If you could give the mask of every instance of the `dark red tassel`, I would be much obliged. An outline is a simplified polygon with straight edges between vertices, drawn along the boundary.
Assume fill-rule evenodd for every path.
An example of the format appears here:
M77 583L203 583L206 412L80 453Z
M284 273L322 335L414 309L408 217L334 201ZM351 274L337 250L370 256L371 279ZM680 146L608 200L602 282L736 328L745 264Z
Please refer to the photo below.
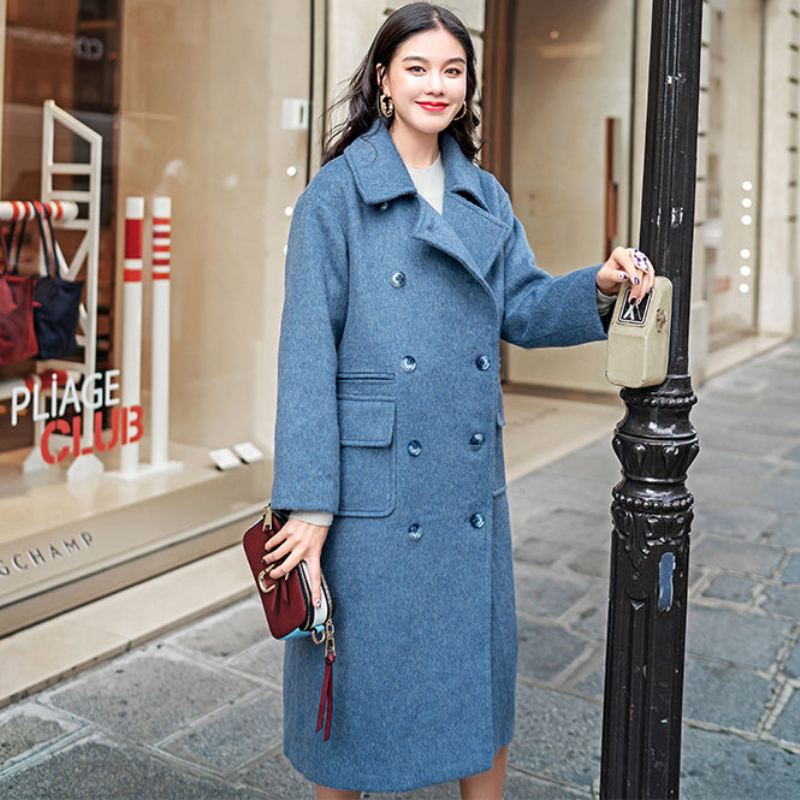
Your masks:
M325 722L324 741L328 741L330 734L332 715L332 665L336 658L335 653L329 652L325 657L326 663L317 721L316 731L320 731L323 724L323 717L326 716ZM327 715L325 715L326 704L327 706Z

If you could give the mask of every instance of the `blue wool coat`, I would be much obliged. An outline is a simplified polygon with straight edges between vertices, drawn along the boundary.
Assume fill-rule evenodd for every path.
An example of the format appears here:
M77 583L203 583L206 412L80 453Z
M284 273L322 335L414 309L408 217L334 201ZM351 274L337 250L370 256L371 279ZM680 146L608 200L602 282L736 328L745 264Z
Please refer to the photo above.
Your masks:
M296 203L288 244L280 337L272 503L275 508L328 510L334 514L320 562L337 603L332 732L328 743L314 730L323 674L323 650L304 637L284 643L284 752L293 765L309 779L329 787L380 792L403 791L488 770L499 747L511 742L514 724L517 639L511 541L502 440L505 421L499 375L501 338L525 348L575 345L607 337L607 325L597 310L595 276L601 264L555 277L539 268L505 190L493 175L470 162L449 132L439 135L446 182L441 216L418 193L382 118L318 172Z

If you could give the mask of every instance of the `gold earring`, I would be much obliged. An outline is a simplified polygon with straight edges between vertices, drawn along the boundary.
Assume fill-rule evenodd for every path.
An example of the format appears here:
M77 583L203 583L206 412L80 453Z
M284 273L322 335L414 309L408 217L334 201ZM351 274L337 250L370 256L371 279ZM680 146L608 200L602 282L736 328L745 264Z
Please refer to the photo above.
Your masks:
M463 105L463 106L459 113L453 118L454 121L462 118L466 115L467 111L467 105L465 101Z
M379 106L382 115L387 118L391 118L394 112L393 102L390 97L381 92L380 91Z

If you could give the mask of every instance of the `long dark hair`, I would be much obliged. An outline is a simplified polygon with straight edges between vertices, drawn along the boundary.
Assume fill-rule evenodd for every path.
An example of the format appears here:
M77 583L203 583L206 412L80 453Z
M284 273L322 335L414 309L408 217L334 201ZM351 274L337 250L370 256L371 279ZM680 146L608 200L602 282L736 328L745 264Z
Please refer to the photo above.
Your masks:
M345 102L349 103L349 118L329 131L323 145L322 165L342 153L353 140L368 130L380 113L378 101L379 89L376 77L376 65L380 63L387 69L398 48L404 40L420 32L440 28L452 34L464 48L467 60L466 113L462 118L452 121L446 130L454 136L466 156L473 161L480 147L475 144L475 131L480 118L471 105L477 86L474 46L468 31L456 15L442 6L427 2L413 2L397 9L386 19L378 31L367 53L348 83L348 88L344 95L330 107L328 114Z

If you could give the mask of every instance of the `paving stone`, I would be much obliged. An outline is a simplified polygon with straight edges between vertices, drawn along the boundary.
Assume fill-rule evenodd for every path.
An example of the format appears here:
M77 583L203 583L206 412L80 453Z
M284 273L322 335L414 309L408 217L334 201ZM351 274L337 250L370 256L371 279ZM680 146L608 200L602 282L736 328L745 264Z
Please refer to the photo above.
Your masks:
M800 757L766 743L749 741L727 733L700 730L684 725L682 732L681 800L785 800L795 800L800 779Z
M519 674L543 681L550 681L570 665L576 658L584 653L589 645L582 639L555 625L542 625L526 619L518 619L518 666Z
M186 732L161 747L179 757L204 763L222 772L229 772L280 743L282 735L283 704L279 692L268 691L235 704L223 707L220 711L190 727Z
M513 481L510 500L521 503L536 502L542 503L549 508L565 507L571 510L586 512L597 516L598 510L610 508L612 485L598 479L575 476L566 482L564 476L537 470ZM606 520L611 520L607 513Z
M710 566L726 570L750 573L766 577L772 574L786 554L783 549L764 544L735 540L717 535L707 535L691 550L691 561L696 564Z
M792 678L800 678L800 642L799 640L787 658L783 668L785 674Z
M97 798L120 800L173 800L254 800L265 796L247 788L186 772L138 750L93 736L69 746L25 770L0 779L0 796L15 800L93 800Z
M610 513L588 512L572 508L557 508L543 512L540 511L522 519L517 526L516 537L520 544L531 538L558 543L564 549L576 546L585 546L591 543L596 545L604 541L610 541L612 526Z
M785 586L766 587L765 591L766 599L762 606L766 610L779 615L786 616L796 619L800 619L800 586Z
M73 721L60 718L50 710L34 703L26 703L14 707L0 716L0 771L8 766L11 760L41 745L51 742L78 729L80 725Z
M776 464L740 453L733 453L704 447L704 442L701 436L699 453L690 466L687 480L690 485L694 477L702 475L716 475L733 480L742 479L749 481L763 481L769 478L777 472ZM728 429L731 424L725 424Z
M797 550L800 550L800 514L791 512L786 513L781 513L778 520L769 526L762 535L763 540L771 544Z
M707 504L713 503L717 504L726 503L733 508L745 508L753 506L766 504L763 492L768 480L751 482L744 478L735 480L715 474L703 473L691 476L686 486L695 498L694 507L699 508ZM699 533L703 532L702 528L692 526Z
M600 481L609 488L620 480L622 476L621 465L611 443L611 436L608 438L578 450L546 466L542 472L565 476L571 479L575 476Z
M574 688L578 691L596 698L602 701L604 695L605 677L605 667L602 665L591 672L591 673L575 684Z
M237 670L268 681L277 687L282 686L283 676L283 662L285 643L271 638L226 661L226 665Z
M593 588L594 584L549 570L534 567L524 564L516 564L514 568L517 610L529 614L541 617L559 617L567 611L589 590Z
M710 533L728 537L757 540L776 526L780 514L775 510L737 506L732 506L728 503L721 503L704 501L695 504L692 526L692 535Z
M155 742L176 731L184 725L213 709L247 693L259 685L253 680L191 661L180 654L151 646L111 662L101 668L83 674L64 686L46 694L46 702L139 742Z
M782 455L782 459L793 461L800 463L800 445L798 445L793 447Z
M777 718L770 732L777 737L790 742L800 745L800 691L796 687L787 703ZM797 780L800 781L800 775Z
M577 573L583 574L608 580L610 573L610 544L603 548L589 548L582 551L578 555L567 562L569 567Z
M510 748L510 764L552 779L559 780L590 790L592 781L600 771L600 761L602 706L589 700L520 682L517 687L517 717L515 735Z
M800 419L793 419L785 417L778 419L759 418L747 417L738 417L735 423L740 429L748 432L789 438L798 436L800 432Z
M514 547L514 557L515 561L537 565L547 566L551 565L560 558L564 554L565 548L561 543L540 540L535 538L529 538Z
M755 588L759 585L757 581L738 575L720 575L714 579L704 591L703 596L746 604L752 601Z
M760 616L743 614L735 610L724 608L710 608L696 604L688 605L687 616L687 634L686 649L689 653L733 662L742 666L767 670L775 661L778 650L791 627L787 622Z
M800 584L800 555L793 555L790 559L781 577L782 582L788 584Z
M583 609L579 613L575 614L570 625L595 639L605 640L607 633L608 593L607 589L593 596L591 605Z
M685 657L683 716L691 719L749 731L754 731L771 693L772 684L770 680L750 671L741 669L725 664L712 664L690 656Z
M781 451L785 444L784 437L777 435L771 435L761 432L757 433L746 431L740 428L733 431L728 426L721 424L707 423L703 425L695 425L700 439L701 452L704 447L715 450L739 453L761 457L775 454Z
M235 773L236 778L246 784L265 790L270 798L276 800L313 800L316 796L314 784L298 772L282 752L282 746L274 749L262 757L250 763Z
M262 607L257 598L251 598L237 603L206 618L182 632L166 638L167 643L174 643L184 648L200 652L208 656L223 659L243 651L270 637Z
M791 512L796 513L800 512L800 491L798 491L798 482L796 477L778 476L767 483L759 497L759 505L780 509L785 512Z

